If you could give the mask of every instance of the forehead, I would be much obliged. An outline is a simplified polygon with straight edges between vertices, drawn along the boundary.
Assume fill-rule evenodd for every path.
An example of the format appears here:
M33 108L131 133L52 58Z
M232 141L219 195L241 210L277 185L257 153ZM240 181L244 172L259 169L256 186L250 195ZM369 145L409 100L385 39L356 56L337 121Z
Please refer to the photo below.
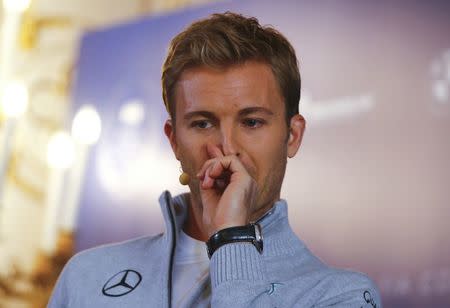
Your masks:
M185 113L193 111L202 110L217 112L231 112L250 107L263 107L269 109L275 113L280 113L284 111L284 104L280 92L278 84L269 65L264 63L250 61L243 64L235 65L222 69L213 68L202 66L188 69L182 73L175 89L175 93L176 113Z

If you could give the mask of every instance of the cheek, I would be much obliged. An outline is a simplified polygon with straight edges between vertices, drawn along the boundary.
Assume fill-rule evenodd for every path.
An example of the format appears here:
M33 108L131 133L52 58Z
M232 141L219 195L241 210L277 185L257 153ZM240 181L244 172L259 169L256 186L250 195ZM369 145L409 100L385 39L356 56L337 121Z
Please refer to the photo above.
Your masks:
M202 167L204 162L208 159L205 144L206 144L204 139L187 136L180 134L177 139L178 149L180 159L185 167L189 168L190 171L197 172Z
M264 156L267 154L266 150L263 144L259 142L248 142L242 149L242 154L240 158L242 163L243 163L250 175L254 178L258 180L259 177L262 176L261 172L262 172L266 164Z
M275 172L283 166L283 162L286 158L286 145L283 141L285 139L279 138L263 138L246 143L247 145L245 148L246 156L250 163L245 165L251 166L249 171L259 182L264 181L266 177Z

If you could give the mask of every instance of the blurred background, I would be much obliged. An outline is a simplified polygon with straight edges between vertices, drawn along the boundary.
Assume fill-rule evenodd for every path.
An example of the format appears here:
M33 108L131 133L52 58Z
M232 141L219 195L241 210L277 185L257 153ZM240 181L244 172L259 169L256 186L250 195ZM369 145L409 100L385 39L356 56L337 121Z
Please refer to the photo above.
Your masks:
M215 12L234 11L257 17L261 23L275 26L292 42L298 54L302 79L300 110L308 122L302 147L297 157L289 161L282 194L289 204L290 223L297 234L319 257L329 264L368 273L378 283L385 307L450 307L450 24L450 1L365 1L247 0L243 1L181 0L2 0L0 17L0 307L45 307L56 278L67 260L77 252L99 245L163 231L164 227L157 199L166 188L174 195L187 190L178 183L179 167L163 134L162 126L167 116L162 102L160 84L161 67L170 39L191 22Z

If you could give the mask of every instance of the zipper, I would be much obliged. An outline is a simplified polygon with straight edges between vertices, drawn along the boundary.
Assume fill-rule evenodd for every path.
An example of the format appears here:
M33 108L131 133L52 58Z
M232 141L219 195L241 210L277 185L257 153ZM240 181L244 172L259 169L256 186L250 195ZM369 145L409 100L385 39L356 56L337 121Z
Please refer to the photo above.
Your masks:
M175 218L173 213L171 204L167 193L165 194L166 204L168 205L169 209L169 216L171 221L172 237L172 243L170 257L169 269L168 284L167 288L168 292L168 307L171 308L172 306L172 301L171 303L172 295L172 280L173 262L175 251L176 239L176 235Z

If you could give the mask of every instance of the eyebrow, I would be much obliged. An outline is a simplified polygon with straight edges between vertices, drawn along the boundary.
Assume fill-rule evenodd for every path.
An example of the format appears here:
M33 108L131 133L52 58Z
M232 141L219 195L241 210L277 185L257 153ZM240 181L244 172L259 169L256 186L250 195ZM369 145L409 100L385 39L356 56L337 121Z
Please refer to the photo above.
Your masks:
M194 112L189 112L184 115L184 120L189 120L194 117L202 117L215 119L216 117L214 114L214 113L207 111L192 111Z
M249 107L243 109L239 111L239 116L242 117L249 115L253 113L264 113L270 116L275 114L272 111L266 108L262 107ZM207 118L215 119L217 118L214 114L214 113L207 111L193 111L185 114L183 118L185 119L183 120L189 120L194 117L198 116L200 117L201 116Z
M247 107L249 108L245 108L239 111L239 114L242 118L242 116L246 116L253 113L264 113L270 116L275 114L272 111L266 108L262 107Z

